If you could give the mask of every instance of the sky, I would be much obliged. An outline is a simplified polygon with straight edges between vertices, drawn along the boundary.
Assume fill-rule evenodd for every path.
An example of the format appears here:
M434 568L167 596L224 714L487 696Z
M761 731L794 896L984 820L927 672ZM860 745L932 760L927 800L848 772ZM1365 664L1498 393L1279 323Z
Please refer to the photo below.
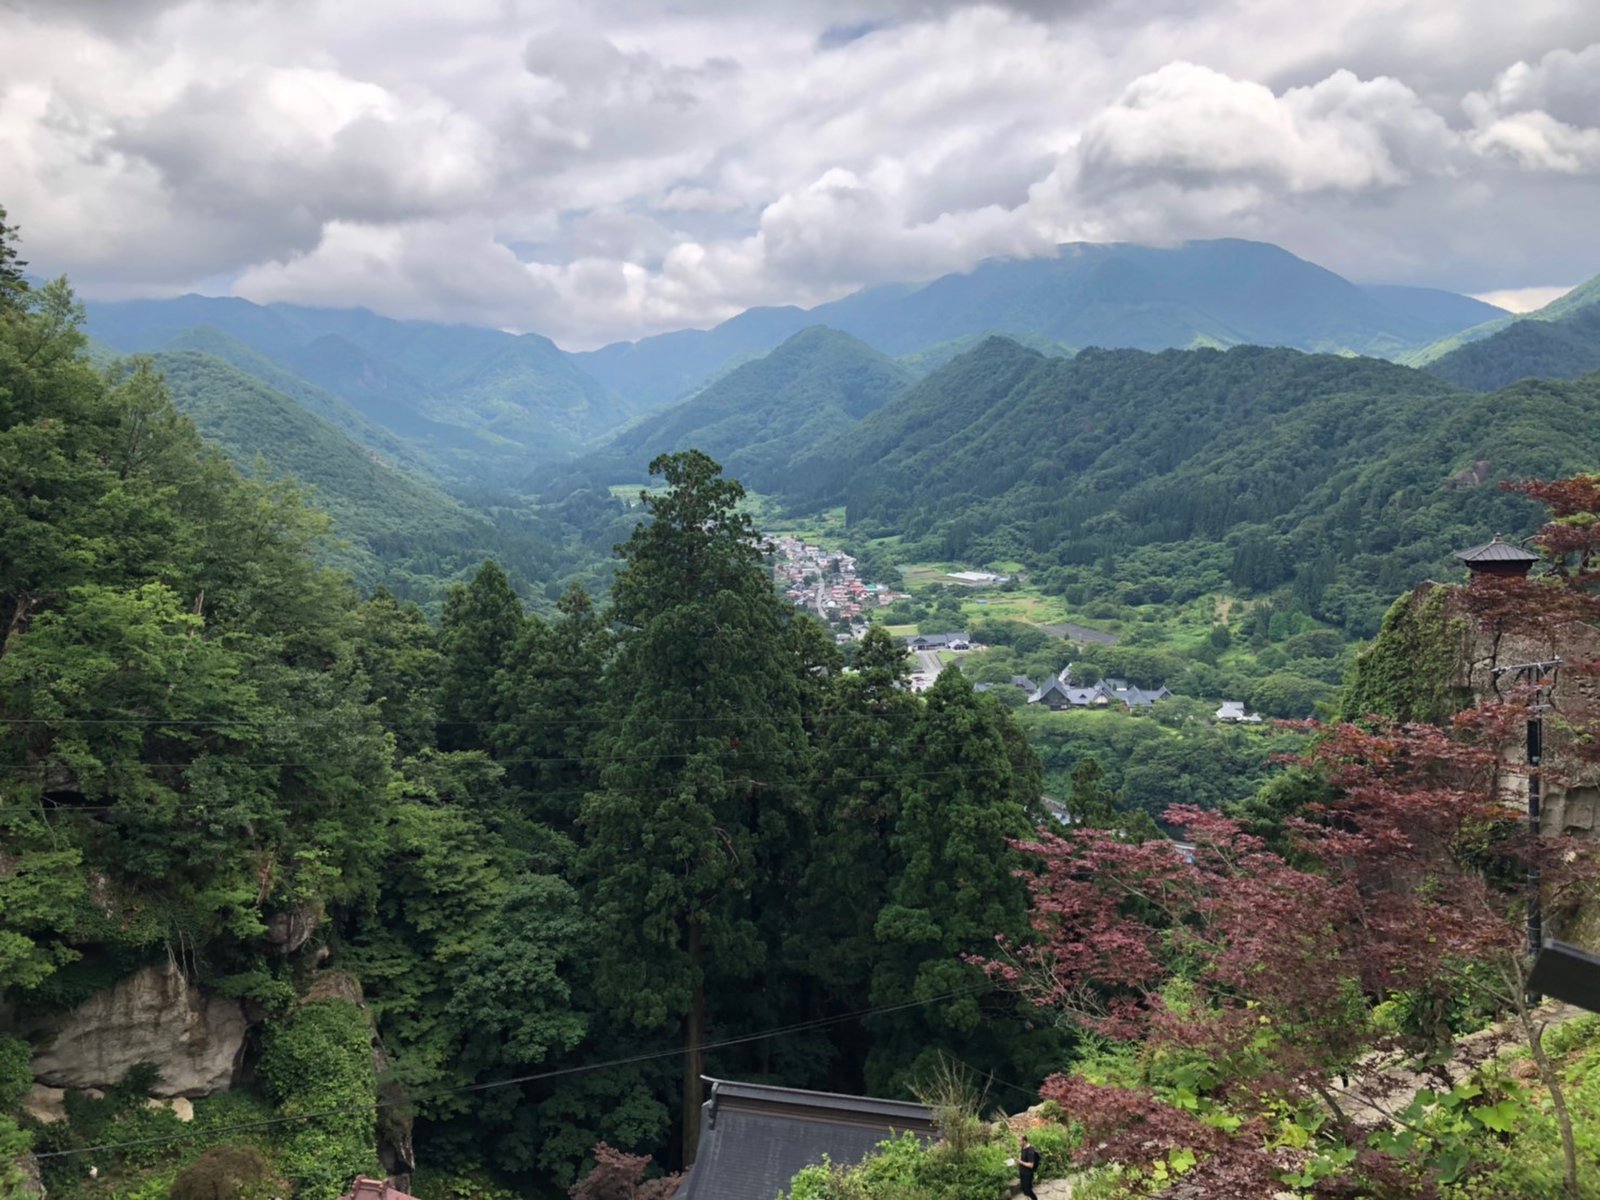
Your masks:
M1600 12L1594 0L1048 0L979 4L939 0L0 0L0 196L35 272L69 274L82 294L102 299L202 291L535 331L574 349L719 321L756 304L816 304L873 283L933 278L995 256L1038 256L1069 240L1170 243L1219 235L1269 240L1357 281L1439 286L1525 309L1600 271Z

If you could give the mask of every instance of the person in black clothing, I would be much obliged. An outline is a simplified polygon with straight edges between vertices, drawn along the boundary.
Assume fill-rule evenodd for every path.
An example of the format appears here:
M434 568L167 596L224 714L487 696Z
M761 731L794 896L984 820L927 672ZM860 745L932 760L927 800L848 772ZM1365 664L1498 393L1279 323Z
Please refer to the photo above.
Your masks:
M1040 1162L1039 1152L1032 1146L1024 1133L1020 1138L1020 1145L1018 1160L1021 1194L1029 1200L1038 1200L1033 1188L1033 1176Z

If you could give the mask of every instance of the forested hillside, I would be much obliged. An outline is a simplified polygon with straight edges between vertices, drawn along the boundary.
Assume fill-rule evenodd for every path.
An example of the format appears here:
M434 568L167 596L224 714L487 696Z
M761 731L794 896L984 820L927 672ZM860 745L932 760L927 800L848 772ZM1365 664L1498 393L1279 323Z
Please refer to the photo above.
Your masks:
M350 571L364 592L386 585L399 596L432 604L441 597L445 581L508 546L486 516L472 512L428 481L398 469L298 404L214 356L190 351L171 351L153 359L178 409L191 418L204 438L224 452L241 472L254 475L261 466L268 478L286 474L314 490L310 502L333 518L336 544L328 560ZM530 540L522 545L520 568L541 578L560 561L537 561L538 547Z
M818 327L800 331L769 354L732 370L684 402L646 416L611 438L600 451L575 463L570 472L605 483L644 479L646 464L659 453L699 448L724 463L728 472L761 491L778 487L793 460L810 448L848 430L906 388L913 378L911 371L848 335Z
M206 444L151 368L96 370L84 357L70 293L56 285L0 295L0 1041L0 1170L31 1143L54 1196L203 1187L218 1145L299 1198L329 1200L359 1171L420 1169L419 1192L563 1197L599 1139L674 1166L695 1131L697 1072L896 1095L946 1054L1034 1085L1066 1046L963 958L1025 929L1027 900L1008 843L1041 821L1039 763L1009 713L953 672L923 697L907 691L902 647L875 632L846 674L834 640L775 596L736 486L697 452L659 460L663 485L623 548L609 605L572 590L551 619L529 614L492 562L450 593L438 626L382 590L366 598L315 559L327 523L293 487L243 478ZM226 439L306 435L306 424L216 361L188 353L168 360L188 403ZM189 1043L104 1017L154 988L222 1047L221 1077L187 1075ZM61 1023L77 1023L48 1078L70 1080L64 1120L17 1119L18 1108ZM331 475L358 468L317 430L306 463ZM177 1085L195 1095L193 1125L144 1101ZM116 1066L134 1036L148 1067Z
M1600 380L1524 384L1487 397L1465 392L1429 375L1385 362L1244 347L1226 351L1087 351L1071 360L1049 359L996 338L921 382L852 431L796 461L791 495L818 505L842 501L860 538L896 534L908 560L1021 561L1070 598L1179 599L1229 587L1256 594L1289 584L1305 609L1358 634L1370 634L1395 591L1428 573L1448 569L1448 552L1497 529L1510 533L1527 527L1532 510L1493 486L1497 480L1579 470L1600 452Z
M1600 287L1591 286L1587 303L1574 302L1550 315L1518 320L1484 338L1464 344L1427 365L1429 371L1461 386L1488 392L1525 378L1571 379L1600 369Z
M329 310L286 305L259 306L239 299L190 296L169 300L146 300L90 305L87 331L95 340L123 353L194 347L217 353L219 339L247 347L252 354L226 353L236 366L293 395L300 389L285 387L284 373L340 399L436 469L459 479L482 480L486 471L508 478L526 469L528 462L562 457L642 411L595 381L546 338L475 327L395 321L364 310Z

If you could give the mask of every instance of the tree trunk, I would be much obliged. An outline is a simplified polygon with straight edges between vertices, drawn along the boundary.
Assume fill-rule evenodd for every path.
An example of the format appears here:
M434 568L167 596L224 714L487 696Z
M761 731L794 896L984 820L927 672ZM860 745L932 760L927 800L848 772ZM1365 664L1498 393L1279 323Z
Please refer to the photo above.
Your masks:
M1542 1043L1542 1029L1526 1010L1525 1006L1521 1006L1519 1013L1530 1050L1540 1073L1541 1079L1548 1090L1561 1135L1565 1170L1564 1187L1566 1194L1574 1200L1579 1196L1575 1140L1571 1117L1557 1071L1546 1055Z
M691 920L687 934L688 949L694 981L691 1005L686 1021L683 1092L683 1162L686 1169L693 1164L697 1149L701 1105L703 1101L703 1047L705 1039L706 1015L703 962L703 929L699 921Z
M18 595L12 616L0 641L0 657L10 650L14 642L25 631L37 601L25 591Z

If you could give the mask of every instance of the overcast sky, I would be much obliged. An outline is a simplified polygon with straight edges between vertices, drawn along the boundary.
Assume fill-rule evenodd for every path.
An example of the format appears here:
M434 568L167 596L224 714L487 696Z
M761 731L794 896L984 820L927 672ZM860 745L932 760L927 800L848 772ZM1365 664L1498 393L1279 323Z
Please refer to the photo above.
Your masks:
M1474 293L1566 287L1600 271L1600 2L1572 0L1019 0L998 6L919 0L0 0L0 193L36 270L68 273L89 296L160 295L195 290L538 330L573 348L719 320L754 304L816 303L873 282L934 277L994 255L1037 255L1067 240L1166 242L1219 235L1268 239L1359 281L1417 283Z

